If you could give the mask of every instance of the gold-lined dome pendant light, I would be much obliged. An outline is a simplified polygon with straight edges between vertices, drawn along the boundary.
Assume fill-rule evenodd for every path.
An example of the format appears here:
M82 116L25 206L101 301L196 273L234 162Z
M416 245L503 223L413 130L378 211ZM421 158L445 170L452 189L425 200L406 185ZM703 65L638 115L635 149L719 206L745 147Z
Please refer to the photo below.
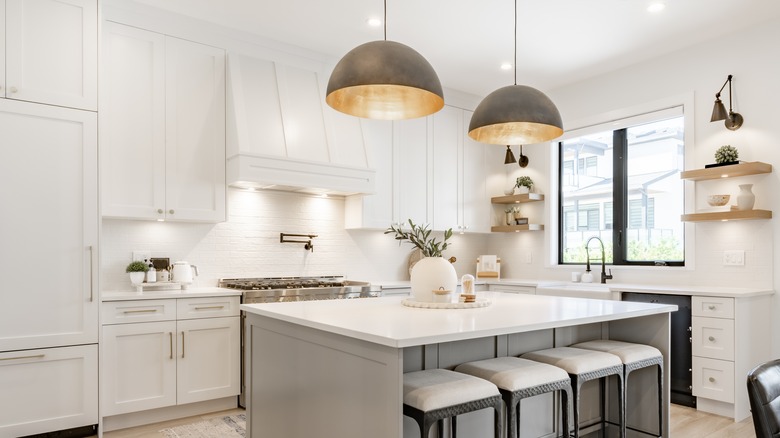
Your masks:
M373 119L396 120L415 118L430 115L442 109L444 105L443 91L440 80L430 63L420 54L410 47L400 43L387 40L387 0L384 1L384 39L363 44L351 50L336 65L329 79L326 96L326 103L336 110L354 116Z
M517 85L517 0L515 0L515 6L514 29L515 33L514 50L514 85L503 87L491 93L482 100L473 113L469 126L469 136L476 141L491 144L532 144L553 140L563 134L563 126L560 114L556 106L546 94L530 86Z

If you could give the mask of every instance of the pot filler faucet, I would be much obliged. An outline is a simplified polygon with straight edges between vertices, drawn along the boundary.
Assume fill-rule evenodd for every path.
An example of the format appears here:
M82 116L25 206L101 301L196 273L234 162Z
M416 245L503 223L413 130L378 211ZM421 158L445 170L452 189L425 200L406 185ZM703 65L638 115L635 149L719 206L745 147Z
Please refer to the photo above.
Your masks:
M601 265L602 269L601 274L601 283L605 284L607 279L613 279L613 275L611 273L611 268L608 275L606 272L605 265L605 249L602 240L598 237L595 236L588 239L586 243L586 248L587 264L586 271L590 271L590 261L591 261L589 249L589 245L592 240L598 241L601 247Z

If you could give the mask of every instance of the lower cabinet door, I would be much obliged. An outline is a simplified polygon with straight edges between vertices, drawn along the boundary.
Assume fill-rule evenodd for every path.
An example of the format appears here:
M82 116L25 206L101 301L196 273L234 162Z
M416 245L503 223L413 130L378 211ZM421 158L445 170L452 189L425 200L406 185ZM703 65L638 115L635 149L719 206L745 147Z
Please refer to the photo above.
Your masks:
M176 405L176 363L177 341L175 321L156 322L113 325L103 326L103 342L102 415L106 416Z
M6 352L0 353L0 437L24 436L93 425L98 423L98 344L80 346Z
M693 395L699 397L730 403L734 403L735 388L734 367L734 362L693 356Z
M236 395L240 393L240 340L239 317L230 317L181 320L177 324L179 346L177 364L177 395L178 404L182 404Z

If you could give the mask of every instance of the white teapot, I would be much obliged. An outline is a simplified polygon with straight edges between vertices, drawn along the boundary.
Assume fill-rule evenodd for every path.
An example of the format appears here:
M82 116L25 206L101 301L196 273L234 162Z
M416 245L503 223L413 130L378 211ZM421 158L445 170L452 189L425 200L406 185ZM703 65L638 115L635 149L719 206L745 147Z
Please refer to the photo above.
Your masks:
M194 278L198 275L198 271L197 266L191 265L185 261L175 261L171 271L171 281L177 282L181 284L183 289L185 289L192 283Z

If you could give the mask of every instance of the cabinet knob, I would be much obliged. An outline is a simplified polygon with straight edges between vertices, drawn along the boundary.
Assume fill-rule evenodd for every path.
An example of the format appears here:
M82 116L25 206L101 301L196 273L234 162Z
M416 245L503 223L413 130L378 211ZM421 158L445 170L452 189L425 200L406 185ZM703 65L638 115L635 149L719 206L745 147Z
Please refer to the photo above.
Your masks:
M708 308L710 310L715 310L716 308L716 306L714 305L709 305Z
M172 209L171 208L168 212L168 214L172 214L170 215L174 214L174 210Z
M10 89L11 93L15 93L19 91L18 90L17 87L12 86L11 88L10 86Z
M715 340L716 339L712 336L709 336L708 339L710 342L714 342Z
M710 383L713 383L717 380L713 377L709 377L709 379L708 379Z
M163 214L164 212L164 210L162 209L157 209L157 213L159 214Z

